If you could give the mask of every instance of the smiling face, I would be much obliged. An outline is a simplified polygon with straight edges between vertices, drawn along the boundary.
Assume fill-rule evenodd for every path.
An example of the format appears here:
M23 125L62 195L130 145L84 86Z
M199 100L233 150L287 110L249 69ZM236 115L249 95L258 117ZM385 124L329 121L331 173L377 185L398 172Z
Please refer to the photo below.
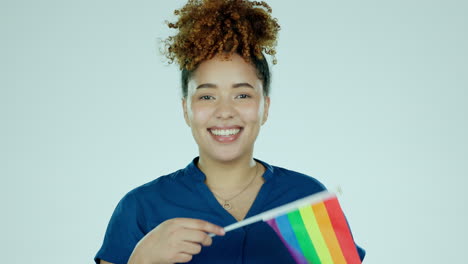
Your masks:
M199 147L200 159L209 159L214 161L225 162L252 158L254 145L261 126L267 120L269 104L269 97L263 96L263 86L261 80L257 77L256 69L237 54L233 54L229 60L225 60L222 56L217 56L212 59L202 62L195 71L188 85L188 96L183 100L184 116L187 123L191 128L193 136Z

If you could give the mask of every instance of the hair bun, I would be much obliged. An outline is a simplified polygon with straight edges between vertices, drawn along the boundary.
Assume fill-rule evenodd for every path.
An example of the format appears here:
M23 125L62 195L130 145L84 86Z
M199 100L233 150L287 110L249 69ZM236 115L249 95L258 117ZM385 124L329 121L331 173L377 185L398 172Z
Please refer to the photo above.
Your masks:
M233 53L238 53L248 62L252 56L262 57L262 52L274 56L276 52L277 37L280 27L276 19L271 16L272 9L268 4L262 1L230 0L190 0L182 8L174 11L175 15L179 17L175 23L167 23L169 27L179 30L176 35L169 37L165 40L165 54L171 63L176 61L182 69L192 70L202 61L213 58L218 53L227 52L227 56ZM274 57L272 62L277 63Z

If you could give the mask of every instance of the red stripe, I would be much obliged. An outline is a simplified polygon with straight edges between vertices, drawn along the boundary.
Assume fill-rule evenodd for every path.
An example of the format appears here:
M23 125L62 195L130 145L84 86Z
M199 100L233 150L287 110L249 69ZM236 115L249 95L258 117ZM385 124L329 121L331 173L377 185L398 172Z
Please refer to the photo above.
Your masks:
M360 257L359 257L356 246L353 239L344 215L336 197L325 201L324 201L330 220L335 231L336 236L338 240L343 254L348 264L352 264L361 263Z

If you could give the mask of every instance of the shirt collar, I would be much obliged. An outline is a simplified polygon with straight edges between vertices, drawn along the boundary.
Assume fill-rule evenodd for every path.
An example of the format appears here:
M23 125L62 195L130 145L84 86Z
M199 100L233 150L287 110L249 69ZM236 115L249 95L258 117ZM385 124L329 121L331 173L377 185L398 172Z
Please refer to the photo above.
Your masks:
M206 178L205 174L199 169L197 165L199 158L200 157L195 157L184 169L184 173L185 177L183 177L187 180L192 180L195 182L204 182ZM266 168L265 172L263 176L265 180L266 181L270 180L273 176L274 172L274 168L272 166L265 162L257 159L254 160L260 163Z

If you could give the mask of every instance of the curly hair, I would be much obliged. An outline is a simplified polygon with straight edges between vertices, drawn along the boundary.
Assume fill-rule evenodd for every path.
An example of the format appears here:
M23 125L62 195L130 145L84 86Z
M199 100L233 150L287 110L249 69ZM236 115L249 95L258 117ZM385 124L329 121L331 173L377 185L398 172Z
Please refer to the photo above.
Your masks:
M241 55L246 62L250 62L256 68L258 77L262 80L264 95L268 95L271 78L268 63L262 53L270 54L273 58L273 64L276 64L276 51L277 37L280 27L276 19L271 17L272 8L265 2L242 0L188 0L187 4L173 13L180 18L174 23L167 22L169 28L178 29L178 33L174 36L169 37L164 41L165 47L164 53L172 64L175 60L181 68L182 94L185 99L188 93L188 82L198 65L203 61L208 60L222 52L227 60L234 53Z
M276 19L271 17L272 9L268 4L262 1L232 0L189 0L183 8L173 11L180 18L174 23L168 23L169 28L178 29L178 33L174 36L167 38L164 42L166 46L165 54L171 63L175 60L179 65L181 69L192 70L201 62L212 58L219 53L225 52L226 59L233 53L238 53L249 63L254 56L260 60L263 56L262 52L273 56L273 64L276 64L275 53L275 47L277 43L277 35L280 27Z

